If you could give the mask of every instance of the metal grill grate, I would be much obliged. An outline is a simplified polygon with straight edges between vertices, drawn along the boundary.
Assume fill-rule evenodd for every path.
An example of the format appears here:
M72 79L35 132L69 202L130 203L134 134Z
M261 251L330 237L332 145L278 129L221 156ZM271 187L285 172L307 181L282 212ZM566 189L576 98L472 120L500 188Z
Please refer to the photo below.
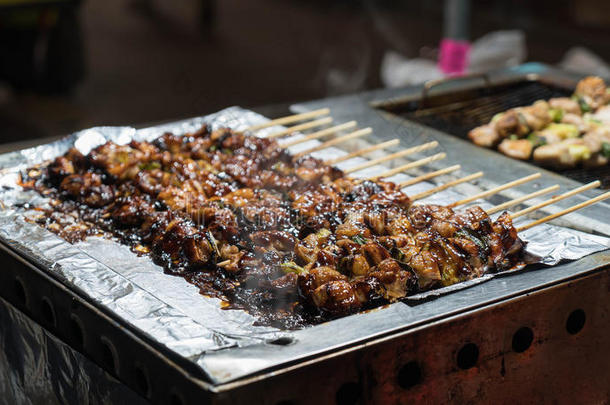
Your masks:
M531 104L537 100L558 97L569 96L573 90L559 87L539 81L525 80L506 84L457 90L453 92L408 102L391 102L378 106L382 109L407 119L465 139L472 128L489 122L494 115L512 108ZM589 169L581 168L565 170L550 169L560 174L581 182L588 182L598 179L602 181L604 188L610 188L610 169L606 167Z

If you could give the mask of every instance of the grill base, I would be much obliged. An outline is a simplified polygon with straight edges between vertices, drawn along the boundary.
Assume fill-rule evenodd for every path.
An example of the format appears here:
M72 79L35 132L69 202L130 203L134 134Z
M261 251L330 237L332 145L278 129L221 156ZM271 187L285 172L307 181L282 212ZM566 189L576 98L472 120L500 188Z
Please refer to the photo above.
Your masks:
M238 388L228 398L221 395L220 402L263 402L272 404L329 403L506 403L512 399L528 403L605 403L610 396L610 370L605 362L610 357L610 327L607 320L610 315L610 270L606 270L575 281L562 284L495 306L486 308L423 328L344 351L341 355L284 373L269 374L267 382Z

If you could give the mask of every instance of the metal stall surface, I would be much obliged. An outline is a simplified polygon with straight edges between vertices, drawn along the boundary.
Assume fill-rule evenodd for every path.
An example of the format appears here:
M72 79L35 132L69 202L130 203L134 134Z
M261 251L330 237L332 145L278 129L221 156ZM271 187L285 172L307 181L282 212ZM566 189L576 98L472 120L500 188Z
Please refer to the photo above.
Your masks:
M606 249L574 261L502 275L466 285L445 293L414 299L296 331L265 334L255 344L229 344L218 349L189 355L184 347L172 347L127 321L102 299L95 299L53 269L52 264L32 259L29 252L12 243L2 243L3 269L0 273L1 319L3 344L2 368L8 370L0 387L7 398L23 399L34 392L58 402L93 403L148 401L155 403L297 403L431 402L507 402L509 398L524 398L525 402L571 401L604 402L609 396L610 371L603 362L610 356L608 317L610 286L610 254ZM438 139L448 156L468 171L485 170L488 176L479 186L488 187L531 173L532 166L476 147L460 138L414 122L388 106L420 101L457 93L472 84L461 81L430 89L419 87L378 91L296 105L297 111L329 106L336 121L356 119L364 126L373 126L378 141L398 134L407 145L429 138ZM498 72L485 79L489 81L550 79L567 89L576 78L536 64ZM561 224L610 236L609 205L603 203L563 219ZM568 188L580 184L570 178L536 168L544 173L537 186L542 187L557 183ZM514 191L508 191L497 198L515 198ZM75 392L68 394L70 380L74 381ZM583 198L597 194L590 190ZM180 329L169 324L168 331ZM45 355L30 355L38 350Z

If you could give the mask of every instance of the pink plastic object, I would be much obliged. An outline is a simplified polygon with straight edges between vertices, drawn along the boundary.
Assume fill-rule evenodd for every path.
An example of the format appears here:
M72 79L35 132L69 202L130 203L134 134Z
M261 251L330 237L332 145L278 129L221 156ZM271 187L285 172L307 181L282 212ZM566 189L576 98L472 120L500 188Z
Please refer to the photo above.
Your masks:
M471 46L468 41L446 38L441 41L440 48L439 68L443 73L451 75L461 74L466 71L468 64L468 58Z

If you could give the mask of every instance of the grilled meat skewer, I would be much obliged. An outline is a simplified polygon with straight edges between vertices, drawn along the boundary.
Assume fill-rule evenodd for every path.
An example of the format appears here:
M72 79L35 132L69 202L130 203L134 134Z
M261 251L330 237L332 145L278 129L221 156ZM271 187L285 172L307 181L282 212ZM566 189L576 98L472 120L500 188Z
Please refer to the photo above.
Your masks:
M96 148L84 157L75 148L45 166L28 171L22 178L22 184L52 198L52 208L38 221L71 242L93 234L104 233L117 238L141 254L148 254L169 273L180 275L198 286L204 294L225 299L232 307L243 308L258 316L263 323L292 327L344 315L401 299L415 292L447 285L518 265L523 259L523 245L506 213L493 222L478 206L457 213L450 208L433 205L414 205L395 183L379 181L356 181L345 177L341 171L309 156L293 158L273 140L253 137L227 130L212 131L205 127L195 133L179 136L167 133L152 142L132 142L124 146L109 142Z

